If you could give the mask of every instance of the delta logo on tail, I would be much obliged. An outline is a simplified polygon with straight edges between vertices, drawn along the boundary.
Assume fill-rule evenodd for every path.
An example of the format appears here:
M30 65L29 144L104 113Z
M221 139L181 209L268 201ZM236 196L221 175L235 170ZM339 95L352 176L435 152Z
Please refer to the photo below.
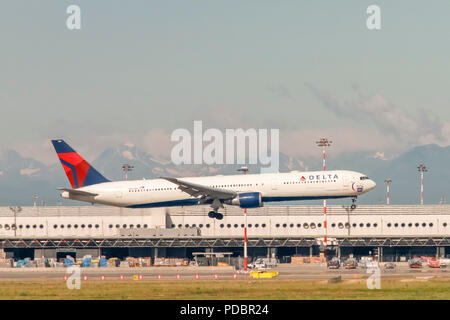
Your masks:
M109 180L104 177L97 171L85 160L63 140L52 140L52 143L63 167L68 179L70 182L73 189L79 188L90 185L105 182L109 182Z

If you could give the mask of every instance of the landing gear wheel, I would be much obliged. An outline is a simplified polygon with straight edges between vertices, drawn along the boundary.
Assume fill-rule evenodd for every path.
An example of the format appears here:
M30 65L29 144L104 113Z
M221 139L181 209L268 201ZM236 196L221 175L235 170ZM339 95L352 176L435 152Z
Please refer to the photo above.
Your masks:
M216 219L218 220L222 220L223 218L223 214L219 213L216 213Z
M208 213L208 217L212 219L216 218L217 214L215 211L211 211Z

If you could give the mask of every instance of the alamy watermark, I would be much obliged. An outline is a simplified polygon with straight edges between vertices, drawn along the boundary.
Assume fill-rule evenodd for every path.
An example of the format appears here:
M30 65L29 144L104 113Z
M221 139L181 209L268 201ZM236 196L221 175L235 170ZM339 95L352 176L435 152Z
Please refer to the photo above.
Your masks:
M70 15L66 18L66 27L70 30L80 30L81 28L81 8L77 5L69 5L66 10L66 13Z
M366 281L367 288L371 290L376 289L381 289L381 271L379 266L377 262L370 262L372 263L368 263L367 267L366 272L371 274Z
M80 266L71 266L66 268L66 274L70 274L71 275L67 278L66 283L67 288L71 290L76 289L80 289L81 287L81 271Z
M366 21L366 25L369 30L381 30L381 8L377 5L374 4L367 7L366 11L367 17ZM81 10L80 6L76 5L69 5L66 10L66 13L69 15L66 20L66 25L69 30L81 30Z
M366 10L367 17L366 22L367 29L372 30L381 30L381 9L377 4L373 4L368 6ZM67 29L72 30L81 30L81 9L79 5L72 4L67 7L66 12L69 16L67 17L66 22Z
M371 5L367 7L366 12L369 16L368 16L366 21L366 25L369 30L381 30L381 8L377 5Z
M225 135L220 129L210 128L203 132L203 125L202 121L194 121L193 135L189 130L183 128L179 128L173 131L171 135L171 141L178 143L171 149L171 160L175 165L186 164L205 164L209 165L218 164L260 164L262 172L278 172L279 168L279 129L255 129L251 128L246 130L242 129L225 129Z

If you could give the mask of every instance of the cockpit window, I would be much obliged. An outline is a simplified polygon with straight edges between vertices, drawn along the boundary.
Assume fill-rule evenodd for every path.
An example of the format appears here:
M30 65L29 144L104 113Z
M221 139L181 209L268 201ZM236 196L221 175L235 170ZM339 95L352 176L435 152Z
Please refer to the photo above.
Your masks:
M366 180L370 178L367 176L362 176L361 175L360 180Z

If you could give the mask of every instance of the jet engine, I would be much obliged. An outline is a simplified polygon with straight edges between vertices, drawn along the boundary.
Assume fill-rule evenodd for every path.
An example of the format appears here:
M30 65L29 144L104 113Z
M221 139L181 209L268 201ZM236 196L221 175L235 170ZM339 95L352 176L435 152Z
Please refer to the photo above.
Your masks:
M231 204L240 206L242 208L251 208L262 207L263 205L261 193L257 192L249 192L247 193L242 193L238 194L235 198L231 200Z

